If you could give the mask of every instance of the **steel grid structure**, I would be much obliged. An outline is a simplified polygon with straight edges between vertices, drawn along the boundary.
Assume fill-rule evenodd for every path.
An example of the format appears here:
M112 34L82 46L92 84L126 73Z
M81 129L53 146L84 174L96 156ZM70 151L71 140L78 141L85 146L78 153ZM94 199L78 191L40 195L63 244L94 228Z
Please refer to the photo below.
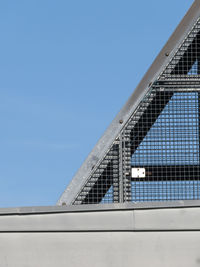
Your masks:
M57 205L70 204L88 204L111 203L157 201L190 200L200 200L200 3L196 0L145 76L131 97L102 137L59 200Z

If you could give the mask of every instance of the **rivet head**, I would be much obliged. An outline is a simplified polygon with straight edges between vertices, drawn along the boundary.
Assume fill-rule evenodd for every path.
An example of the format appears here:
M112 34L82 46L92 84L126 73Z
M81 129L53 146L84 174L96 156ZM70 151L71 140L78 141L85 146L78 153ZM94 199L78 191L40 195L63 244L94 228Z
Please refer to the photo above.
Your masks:
M123 122L122 118L121 120L120 118L119 123L122 124Z
M168 51L167 53L166 51L165 56L168 57L169 55Z

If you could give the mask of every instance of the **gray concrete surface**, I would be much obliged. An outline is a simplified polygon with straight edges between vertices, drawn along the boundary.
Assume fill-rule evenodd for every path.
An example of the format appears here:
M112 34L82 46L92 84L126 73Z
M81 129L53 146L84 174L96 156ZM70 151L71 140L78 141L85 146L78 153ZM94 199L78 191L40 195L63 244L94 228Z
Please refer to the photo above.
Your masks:
M103 209L102 207L97 208L90 206L88 211L83 207L70 208L43 207L7 209L0 209L0 266L17 267L99 267L151 267L187 267L200 266L200 205L192 205L192 202L174 202L174 207L165 203L161 205L152 204L144 205L116 205L109 205Z

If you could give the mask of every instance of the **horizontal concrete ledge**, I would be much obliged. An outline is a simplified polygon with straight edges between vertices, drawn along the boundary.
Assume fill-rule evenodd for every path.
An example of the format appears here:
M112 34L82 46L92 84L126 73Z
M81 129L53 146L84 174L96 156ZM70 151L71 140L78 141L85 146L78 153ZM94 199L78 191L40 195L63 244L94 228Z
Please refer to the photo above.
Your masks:
M200 207L200 200L183 200L185 201L179 200L181 201L173 201L157 202L159 201L151 202L139 202L141 203L135 202L125 203L103 204L98 204L80 205L58 206L36 206L24 207L4 208L0 208L0 216L7 215L15 215L20 214L22 215L27 214L34 214L57 213L62 213L85 212L89 212L87 211L94 212L107 211L116 210L114 211L121 210L126 210L155 209L178 208L196 207Z
M177 202L175 206L164 205L164 203L157 206L148 207L143 204L134 206L134 204L119 205L115 208L116 205L109 206L102 208L87 210L82 207L78 207L74 209L74 207L56 208L58 207L44 208L32 208L32 214L28 208L23 208L14 214L14 208L11 213L1 213L0 218L0 232L80 232L116 231L200 231L200 206L191 202L186 206L184 202Z

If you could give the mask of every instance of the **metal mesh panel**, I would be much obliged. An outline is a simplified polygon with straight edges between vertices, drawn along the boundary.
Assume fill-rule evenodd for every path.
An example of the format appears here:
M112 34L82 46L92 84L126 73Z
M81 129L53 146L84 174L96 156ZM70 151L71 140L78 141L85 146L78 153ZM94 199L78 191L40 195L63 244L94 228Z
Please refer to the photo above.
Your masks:
M147 98L140 106L138 113L141 112L140 109L144 109L148 110L148 120L145 111L138 121L134 115L129 124L135 125L130 131L125 130L126 134L129 135L129 142L126 142L126 146L129 147L129 152L125 156L131 158L131 168L129 172L131 184L131 196L125 200L130 201L157 201L183 199L197 199L199 195L199 182L200 178L199 157L199 95L198 91L186 92L176 92L173 87L171 91L166 91L160 92L160 88L154 91L154 98L151 97L152 93ZM131 177L131 169L144 169L145 173L145 177ZM146 108L146 104L149 100L148 108ZM173 96L171 93L173 90Z
M198 71L199 65L199 64L198 60L196 60L190 69L188 73L189 77L191 75L198 75L199 69Z
M154 165L156 166L187 165L199 164L199 146L198 125L199 121L198 106L198 92L175 92L148 132L141 133L145 127L141 128L138 133L134 136L134 140L140 136L145 136L140 145L132 156L132 166L150 166ZM159 100L160 102L164 101L161 99L169 96L168 92L164 92ZM154 117L155 110L151 108L151 112L148 114L151 121L152 114ZM160 103L156 104L160 106ZM134 147L134 144L130 145Z
M198 20L191 31L186 37L181 45L178 49L175 55L170 62L164 71L161 76L161 79L165 79L180 78L187 76L187 78L194 78L197 74L198 76L200 64L199 66L200 54L200 19L198 19Z
M85 185L82 190L77 197L74 204L96 204L101 202L106 203L118 202L119 186L119 144L114 144L99 166L95 169L92 175L88 180L88 181Z
M108 152L98 165L92 171L92 173L72 204L91 204L135 201L162 201L196 199L200 199L200 107L200 21L199 19L177 50L175 54L158 79L151 87L134 112L113 144Z
M149 182L143 181L137 181L133 183L132 184L132 197L131 201L136 202L157 201L183 200L192 200L199 199L200 194L200 190L199 181L190 180L187 180L183 181L153 181Z
M100 203L102 204L109 203L113 203L113 186L114 185L110 186L110 188L107 192L102 199Z

